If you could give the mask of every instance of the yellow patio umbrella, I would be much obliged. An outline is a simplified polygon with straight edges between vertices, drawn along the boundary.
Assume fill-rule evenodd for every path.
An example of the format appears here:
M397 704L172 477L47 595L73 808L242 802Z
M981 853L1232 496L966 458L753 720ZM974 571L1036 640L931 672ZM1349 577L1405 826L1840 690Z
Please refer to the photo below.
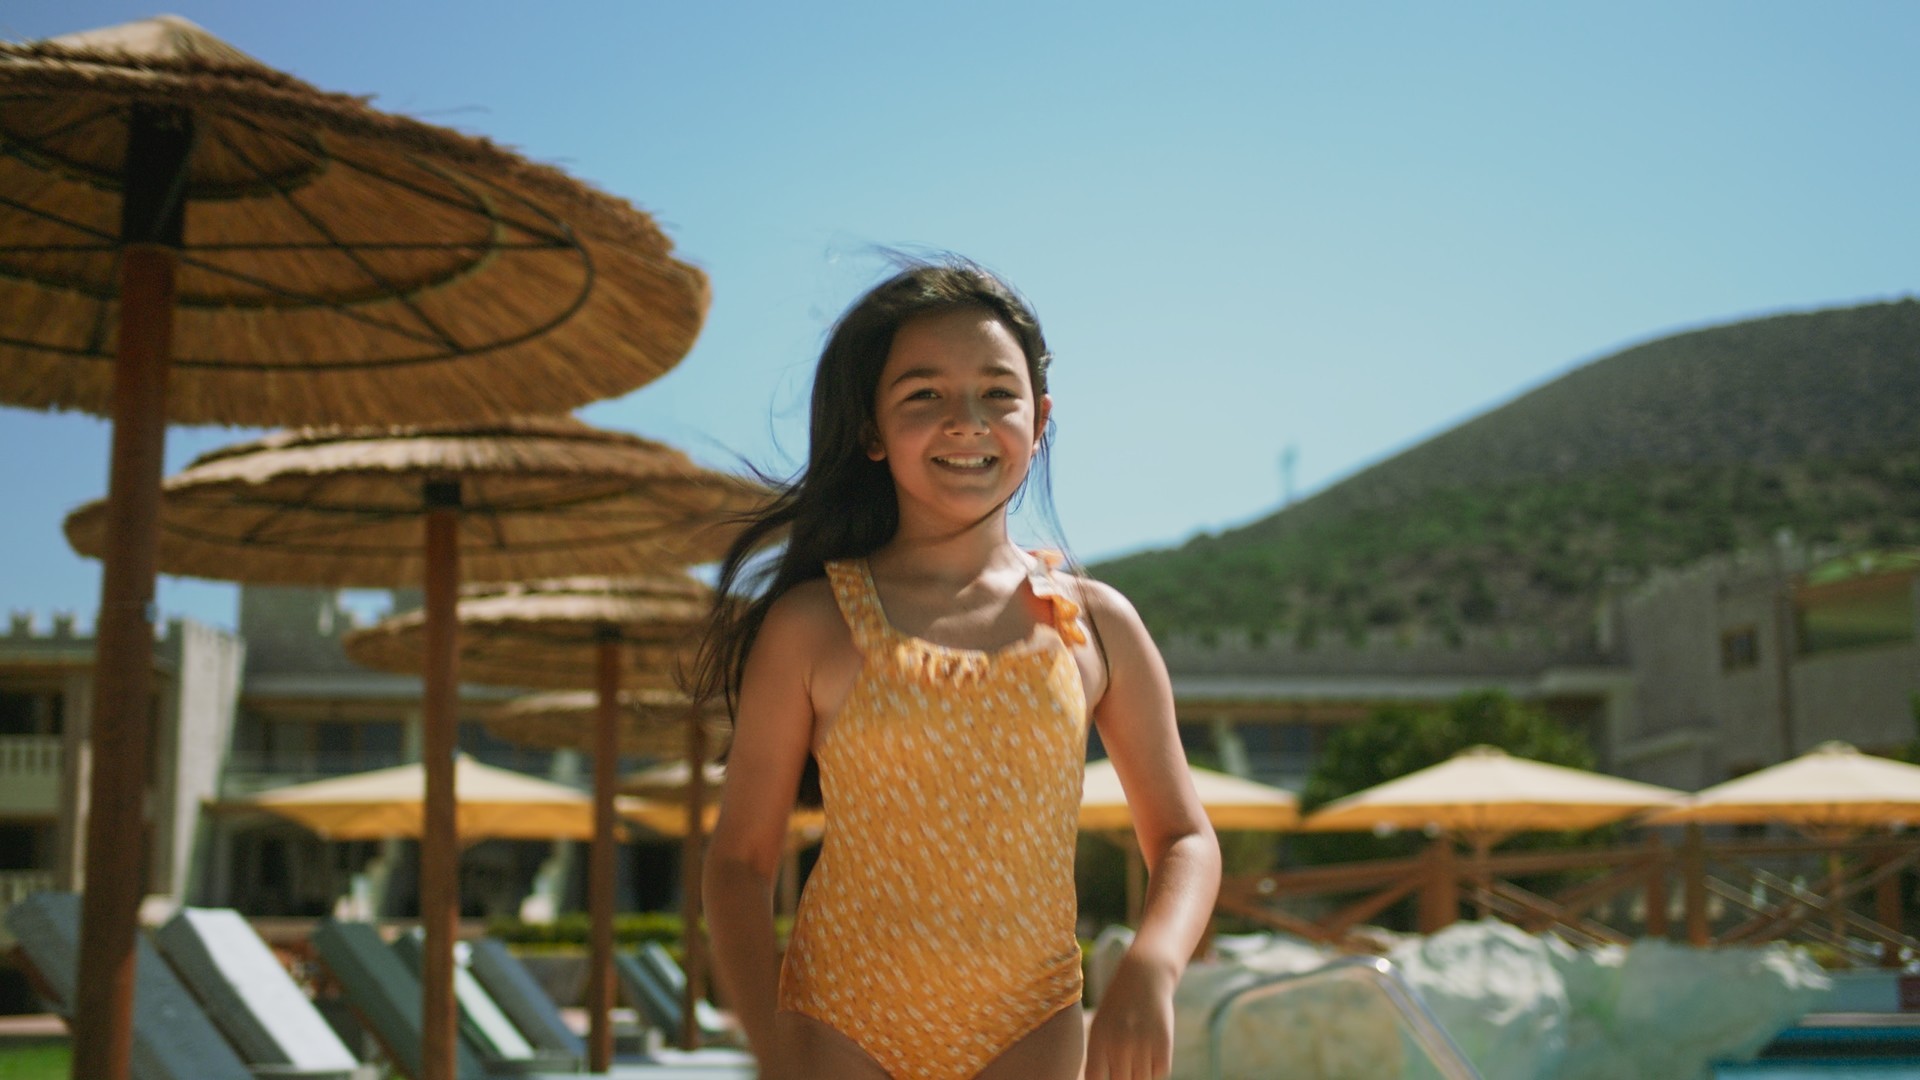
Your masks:
M630 774L622 780L620 787L623 797L635 800L646 807L673 807L670 817L637 810L623 811L624 816L664 835L680 837L686 834L687 818L683 809L690 783L690 771L684 759L667 762ZM797 850L819 841L824 829L825 815L821 808L795 808L789 819L789 845ZM703 788L717 790L725 781L725 765L710 761L702 770ZM705 803L702 809L701 821L703 833L711 832L721 811L718 803Z
M1920 766L1865 754L1845 742L1830 741L1799 757L1702 790L1677 805L1646 815L1648 825L1784 823L1818 837L1838 838L1871 828L1920 824Z
M1204 811L1216 830L1275 831L1293 828L1298 822L1297 797L1282 789L1198 767L1188 766ZM1132 836L1133 819L1117 773L1110 758L1088 763L1085 770L1079 824L1081 830L1106 835L1125 850L1127 861L1127 910L1129 922L1135 922L1144 898L1145 874L1141 853Z
M687 804L694 789L693 773L685 759L661 763L628 775L621 781L620 789L626 796L635 797L650 807L672 804ZM795 807L789 815L786 848L778 883L779 912L792 912L797 904L799 884L798 852L819 843L824 836L826 821L824 809ZM668 836L686 837L688 817L679 813L663 827L654 823L654 815L642 817L629 813L628 817ZM724 784L726 772L723 762L709 761L700 771L700 790L717 790ZM701 835L709 834L718 822L720 805L702 800L700 819Z
M1868 829L1920 825L1920 766L1865 754L1846 742L1828 741L1801 756L1699 791L1679 805L1646 816L1651 825L1759 824L1774 823L1787 824L1816 839L1836 844ZM1844 933L1845 909L1837 898L1842 887L1842 856L1835 850L1827 854L1828 877L1836 894L1830 908L1836 933ZM1696 833L1688 843L1698 843Z
M1374 831L1439 829L1460 836L1488 838L1491 842L1525 831L1566 831L1596 828L1650 808L1676 805L1685 795L1672 789L1512 756L1492 746L1473 746L1450 759L1332 802L1307 816L1299 827L1304 831Z
M1202 768L1190 767L1196 791L1209 821L1219 830L1277 831L1294 827L1299 821L1297 797L1286 790ZM1079 821L1081 829L1091 831L1115 831L1131 829L1134 824L1116 771L1110 760L1103 759L1086 765ZM623 789L640 793L630 786Z
M1484 889L1486 885L1489 848L1518 832L1594 829L1651 808L1677 805L1684 793L1662 787L1508 755L1497 747L1471 746L1447 760L1332 802L1304 818L1301 831L1435 831L1469 841ZM1480 908L1485 916L1488 903L1483 895Z
M416 763L273 789L217 804L222 811L263 810L295 822L328 840L419 839L424 833L426 769ZM461 845L488 839L590 839L594 833L594 806L589 795L573 787L481 763L464 754L456 756L456 834ZM618 806L622 813L638 820L673 815L677 810L629 797Z

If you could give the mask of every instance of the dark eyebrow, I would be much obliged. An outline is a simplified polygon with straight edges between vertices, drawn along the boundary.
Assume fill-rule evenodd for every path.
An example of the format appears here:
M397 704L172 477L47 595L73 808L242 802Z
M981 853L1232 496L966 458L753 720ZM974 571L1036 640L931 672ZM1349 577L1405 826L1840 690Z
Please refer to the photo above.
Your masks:
M937 369L929 367L919 367L902 372L889 384L889 388L909 380L917 378L930 379L938 376L942 373ZM991 377L1017 377L1017 370L1003 363L994 362L985 365L980 369L982 373Z

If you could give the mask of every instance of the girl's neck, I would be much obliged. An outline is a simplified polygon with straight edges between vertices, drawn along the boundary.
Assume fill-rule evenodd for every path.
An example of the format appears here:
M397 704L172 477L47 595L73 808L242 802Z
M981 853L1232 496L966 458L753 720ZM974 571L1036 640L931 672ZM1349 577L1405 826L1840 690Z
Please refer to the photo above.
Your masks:
M975 580L1001 566L1024 562L1024 557L1009 538L1005 512L996 512L986 519L957 531L915 527L905 520L895 535L870 557L870 565L878 566L885 573L962 582Z

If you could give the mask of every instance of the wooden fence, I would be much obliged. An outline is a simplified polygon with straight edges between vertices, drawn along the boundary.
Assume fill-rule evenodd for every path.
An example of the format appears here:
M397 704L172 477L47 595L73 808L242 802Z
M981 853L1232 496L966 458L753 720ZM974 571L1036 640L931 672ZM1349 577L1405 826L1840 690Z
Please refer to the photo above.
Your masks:
M1863 942L1877 947L1878 961L1891 966L1920 955L1902 889L1920 866L1920 838L1893 835L1848 841L1706 841L1695 827L1677 847L1657 835L1640 843L1590 849L1496 853L1483 859L1458 853L1452 841L1442 836L1416 857L1292 869L1225 879L1218 910L1272 928L1333 945L1366 947L1361 928L1403 901L1412 901L1417 929L1433 933L1461 917L1463 901L1475 915L1501 918L1530 931L1555 933L1577 944L1624 943L1643 937L1677 937L1696 946L1754 944L1782 940L1825 943L1847 957Z

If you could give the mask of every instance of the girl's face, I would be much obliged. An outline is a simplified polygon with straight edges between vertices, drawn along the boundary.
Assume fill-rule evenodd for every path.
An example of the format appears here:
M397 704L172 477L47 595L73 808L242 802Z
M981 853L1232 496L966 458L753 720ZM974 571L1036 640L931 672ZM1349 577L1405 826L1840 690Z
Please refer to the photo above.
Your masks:
M915 318L899 327L879 379L874 405L875 431L867 451L871 459L887 461L898 494L903 522L930 517L964 528L1005 504L1025 479L1051 406L1048 396L1036 399L1026 359L1013 333L988 310L963 308Z

